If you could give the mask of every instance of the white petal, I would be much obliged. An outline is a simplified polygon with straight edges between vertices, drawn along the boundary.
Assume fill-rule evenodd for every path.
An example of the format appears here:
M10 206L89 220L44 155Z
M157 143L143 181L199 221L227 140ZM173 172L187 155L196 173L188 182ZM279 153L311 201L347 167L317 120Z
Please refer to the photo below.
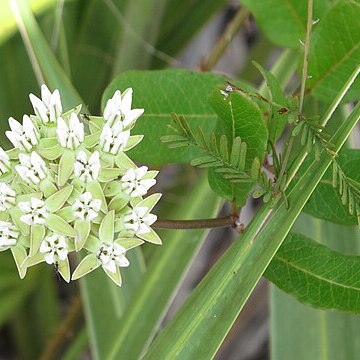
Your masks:
M128 267L130 264L129 260L123 255L121 255L116 257L116 262L118 266L123 267Z
M134 123L144 112L144 109L133 109L131 110L125 114L125 117L123 121L124 125L124 127L127 127Z
M23 212L28 213L32 211L32 208L30 202L19 202L18 205L19 209Z
M136 176L135 170L134 169L130 169L122 176L121 181L126 182L133 182L135 180Z
M128 88L123 92L122 96L120 109L123 114L124 114L131 110L132 98L133 90L132 88Z
M8 121L10 126L11 130L20 134L24 133L22 125L16 120L12 117L10 117Z
M101 265L105 268L105 269L112 273L116 273L116 264L114 260L112 260L104 264Z

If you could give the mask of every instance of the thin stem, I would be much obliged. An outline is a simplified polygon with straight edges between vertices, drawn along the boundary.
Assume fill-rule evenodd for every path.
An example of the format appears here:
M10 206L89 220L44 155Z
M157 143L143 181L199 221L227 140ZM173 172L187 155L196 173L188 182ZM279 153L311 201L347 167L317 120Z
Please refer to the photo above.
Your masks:
M240 7L236 14L232 20L227 26L222 36L221 36L212 52L209 56L204 62L201 66L201 71L210 71L216 64L224 53L227 48L249 15L249 10L244 7Z
M188 229L204 229L213 228L228 227L230 226L234 228L239 231L242 231L243 227L239 222L238 216L230 215L230 216L215 218L206 219L186 220L158 220L152 225L154 228L165 229L179 229L183 230Z
M55 332L54 336L50 339L45 348L40 358L42 360L50 360L55 358L60 348L73 332L73 328L76 326L79 317L82 313L82 304L81 297L77 296L72 302L70 306L68 311L63 320L59 325Z
M302 112L305 89L306 81L308 76L307 72L308 66L308 59L310 43L310 38L313 22L313 0L308 0L308 5L307 24L306 35L304 47L304 58L302 70L302 77L300 93L299 106L299 114L303 113Z
M308 4L307 25L305 41L304 46L304 57L302 71L302 77L298 112L299 118L301 117L303 105L305 91L306 79L307 81L308 58L310 43L310 38L313 21L312 17L313 13L313 0L308 0ZM291 138L290 139L287 147L285 156L283 160L279 176L276 184L275 189L278 190L282 183L283 178L285 174L290 156L294 143L294 137L290 134Z

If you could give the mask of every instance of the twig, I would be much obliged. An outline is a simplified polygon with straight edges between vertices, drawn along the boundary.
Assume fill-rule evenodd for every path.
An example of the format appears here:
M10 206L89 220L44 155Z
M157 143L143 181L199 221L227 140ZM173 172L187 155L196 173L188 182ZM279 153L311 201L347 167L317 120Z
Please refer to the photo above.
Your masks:
M55 358L60 348L67 339L68 339L72 332L74 327L77 323L79 317L82 313L82 303L81 298L82 297L78 296L73 299L68 311L63 320L59 325L56 330L53 337L49 340L39 360L51 360Z
M210 71L214 67L221 57L233 39L236 34L242 26L249 14L249 10L244 7L240 7L236 14L232 20L227 26L222 36L221 36L212 52L206 60L200 65L201 71Z
M188 229L204 229L213 228L228 227L230 226L236 229L236 231L241 232L244 230L243 224L239 223L239 216L230 215L230 216L215 218L207 219L185 220L158 220L152 225L154 228L169 229L179 229L183 230Z
M313 0L308 0L308 6L307 25L305 41L304 46L304 56L302 72L302 77L299 104L298 115L300 119L302 115L302 110L305 91L305 87L307 78L308 58L310 43L310 38L313 21L312 17L313 13ZM279 176L276 183L276 189L278 190L282 183L294 143L294 136L290 135L291 137L289 141L284 159L281 167Z

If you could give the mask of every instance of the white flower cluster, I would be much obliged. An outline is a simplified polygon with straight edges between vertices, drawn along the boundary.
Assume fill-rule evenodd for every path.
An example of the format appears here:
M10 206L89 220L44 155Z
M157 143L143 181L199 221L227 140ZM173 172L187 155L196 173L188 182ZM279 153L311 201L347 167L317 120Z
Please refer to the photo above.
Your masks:
M102 116L81 116L80 106L64 113L59 91L50 92L45 84L41 88L41 99L30 93L30 98L35 115L24 115L21 123L11 117L9 121L10 130L5 134L15 148L5 151L0 146L0 251L11 249L21 278L25 276L27 268L44 261L55 266L66 281L78 279L100 266L116 284L121 285L120 268L130 266L126 255L127 251L146 242L161 244L161 240L151 227L157 218L151 211L162 195L156 194L144 197L156 181L157 171L150 171L144 166L138 168L125 153L142 141L143 136L130 134L137 120L143 113L143 109L131 109L133 90L117 91L107 102ZM71 275L68 255L75 251L84 251L83 259Z

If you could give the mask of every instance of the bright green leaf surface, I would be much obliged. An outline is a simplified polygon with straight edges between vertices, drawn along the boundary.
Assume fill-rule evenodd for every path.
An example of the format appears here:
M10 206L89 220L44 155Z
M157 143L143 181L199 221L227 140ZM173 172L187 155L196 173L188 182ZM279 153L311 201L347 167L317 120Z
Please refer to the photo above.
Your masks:
M344 255L334 251L302 235L295 233L290 233L271 262L264 275L283 290L291 294L301 301L316 307L356 312L360 312L360 257ZM344 241L352 241L352 239L337 239Z
M217 130L221 135L226 134L231 146L234 139L239 136L247 145L245 169L249 170L255 157L262 160L264 156L267 144L268 132L263 116L257 104L246 96L238 92L230 93L225 100L219 89L213 91L210 97L210 103L219 117ZM210 169L209 174L209 182L214 191L229 200L235 199L238 206L243 206L250 191L253 187L253 184L232 184L221 175Z
M336 95L348 77L359 63L360 53L360 33L359 29L360 25L360 0L354 0L350 1L344 0L340 0L336 4L328 13L326 16L321 16L319 24L316 25L317 29L311 39L311 43L309 57L309 66L308 73L312 76L307 85L314 95L328 104ZM360 79L358 79L352 87L347 95L347 99L358 99L360 87Z
M299 47L299 40L304 40L305 36L307 16L307 1L291 0L240 0L247 7L248 7L255 17L256 21L262 30L269 39L276 44L281 46L294 48ZM322 18L329 6L329 0L316 0L314 3L314 20L320 17Z
M274 286L271 286L271 354L273 359L284 360L290 359L297 360L309 359L352 360L357 359L360 349L360 344L357 338L360 331L360 320L359 316L336 311L325 311L316 309L300 303L295 299ZM295 230L303 233L343 253L355 255L360 255L360 235L358 229L328 223L308 216L301 215L295 225Z
M184 70L147 71L132 71L119 75L109 86L106 90L103 97L103 106L118 88L122 91L129 87L134 88L133 103L133 108L145 108L144 114L138 121L132 133L137 134L144 134L144 138L138 146L129 152L130 157L138 161L159 164L173 162L188 162L193 158L196 150L187 148L175 149L170 149L160 141L160 137L175 133L167 126L172 124L172 113L185 115L193 129L201 126L207 133L215 129L217 117L208 103L208 96L214 86L222 83L225 78L217 75ZM157 149L155 151L149 149Z

